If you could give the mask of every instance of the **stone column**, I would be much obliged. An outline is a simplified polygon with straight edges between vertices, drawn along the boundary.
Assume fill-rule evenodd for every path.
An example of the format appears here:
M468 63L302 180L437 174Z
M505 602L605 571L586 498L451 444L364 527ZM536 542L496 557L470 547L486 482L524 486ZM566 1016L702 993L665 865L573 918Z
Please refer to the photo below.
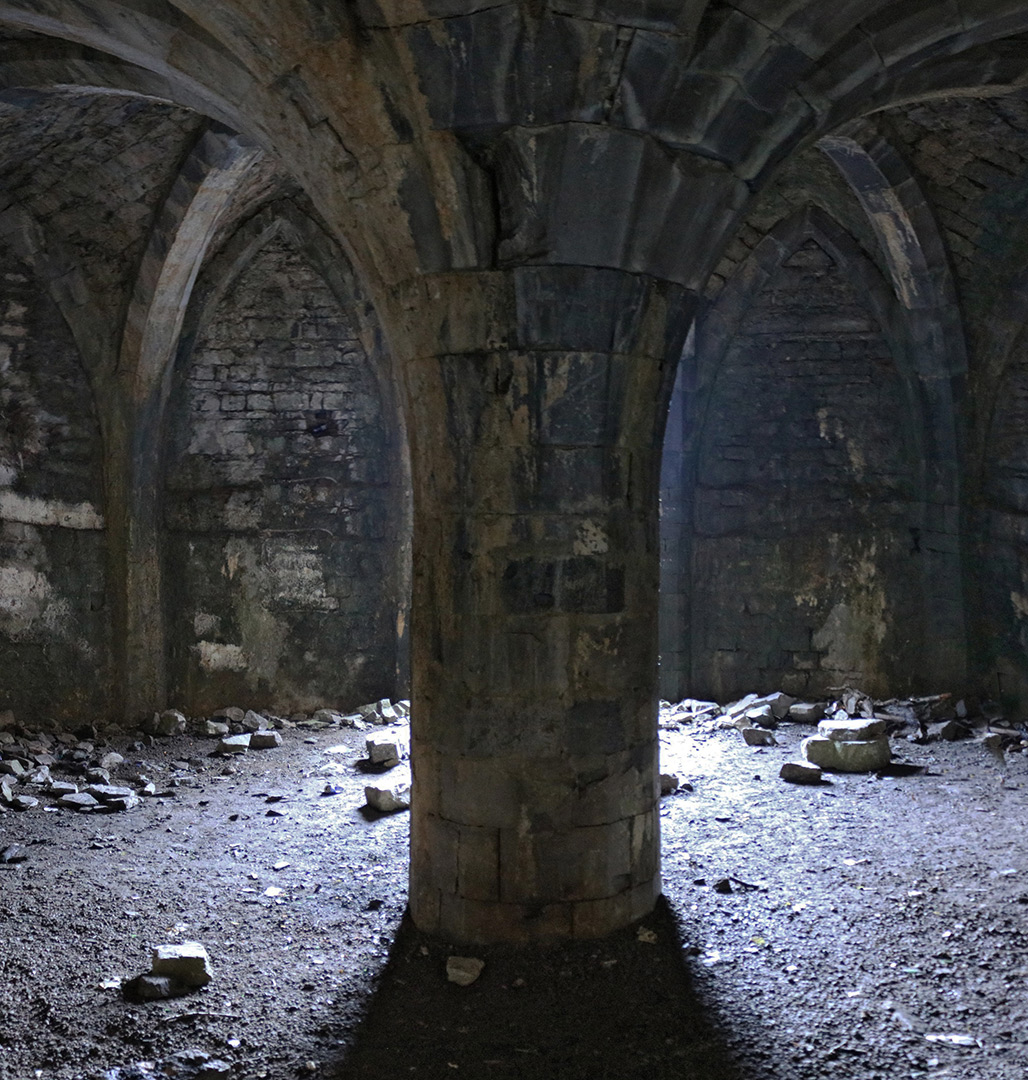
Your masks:
M412 626L414 804L412 810L411 907L417 926L461 942L526 941L603 935L647 913L660 893L656 703L658 554L657 495L661 417L668 392L668 358L680 349L681 288L645 276L583 267L524 267L510 272L439 274L421 282L409 306L418 320L407 360L414 498L414 580Z

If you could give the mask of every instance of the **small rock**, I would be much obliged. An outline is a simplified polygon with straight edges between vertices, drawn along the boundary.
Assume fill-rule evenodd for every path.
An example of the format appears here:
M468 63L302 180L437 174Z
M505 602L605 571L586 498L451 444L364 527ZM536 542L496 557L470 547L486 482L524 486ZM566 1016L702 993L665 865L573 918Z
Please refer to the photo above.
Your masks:
M776 726L776 719L774 715L770 704L763 703L752 707L744 712L744 717L747 724L765 728L772 728Z
M224 707L214 711L212 715L212 719L226 721L231 724L241 724L245 716L245 711L237 707Z
M772 732L761 727L743 727L741 732L747 745L752 746L774 746L778 745L776 738Z
M230 725L226 722L209 719L205 721L204 732L207 737L223 737L230 735Z
M366 739L366 748L368 759L373 765L397 765L400 760L409 756L409 745L404 736L394 730L387 730Z
M815 723L824 718L825 712L824 705L819 703L812 703L796 702L790 706L788 715L791 720L801 723Z
M460 986L469 986L477 980L483 971L485 964L481 959L461 956L449 956L446 963L447 980Z
M77 794L79 789L75 783L66 781L52 781L47 788L47 792L53 796L58 797Z
M94 809L101 805L94 797L84 792L62 795L58 801L59 806L79 811Z
M730 879L726 878L721 878L716 881L712 887L714 891L720 894L731 894L733 891Z
M260 730L253 733L250 737L250 747L253 749L268 749L282 746L282 737L277 731L271 730Z
M26 768L22 762L16 758L13 758L0 761L0 774L4 774L12 776L18 779L24 778L27 772Z
M840 719L822 720L817 727L819 735L835 741L845 742L874 740L885 734L886 724L885 720L874 718L857 718L853 719Z
M140 788L138 795L145 797L152 797L156 795L156 785L152 782L147 782L144 786Z
M806 762L785 762L781 768L779 775L781 779L790 783L815 785L822 783L822 771L820 767Z
M14 810L21 811L25 811L36 808L39 804L39 800L31 796L21 795L17 795L12 798L10 805Z
M108 784L111 778L109 773L106 769L94 768L86 769L85 778L88 783L95 784Z
M780 691L767 696L764 700L771 709L773 717L777 720L783 720L789 715L792 707L796 700L795 698Z
M28 859L28 855L23 847L17 844L13 844L5 847L0 852L0 863L5 864L15 864L23 862Z
M364 792L367 805L373 809L383 813L390 813L409 809L410 803L411 784L409 770L404 770L404 774L387 784L383 783L365 786Z
M252 710L247 710L241 722L243 730L251 733L267 729L272 726L269 720L264 716Z
M213 976L208 953L201 943L194 942L186 942L179 944L171 944L159 945L153 949L151 971L153 975L166 976L191 987L201 987L208 984Z
M48 767L44 766L32 771L27 778L30 784L42 786L47 785L51 782L52 778Z
M218 750L220 753L229 755L245 753L250 748L252 735L248 733L232 736L223 737L219 743Z
M928 738L940 739L947 741L954 741L960 738L964 733L964 729L962 725L955 720L952 719L930 724L927 730Z
M101 802L105 802L134 798L135 794L131 788L113 785L96 784L86 787L86 793Z
M661 795L664 796L672 794L678 790L680 785L679 777L677 775L668 773L660 773L660 787Z
M151 723L152 729L149 733L161 737L169 737L182 734L186 731L187 723L185 715L175 709L169 709L155 715Z
M110 771L123 764L125 760L123 756L116 752L110 752L102 756L99 763L101 769Z
M824 769L846 772L869 772L884 768L891 760L891 751L888 737L884 735L870 740L842 740L821 736L806 738L801 745L801 751L809 762Z

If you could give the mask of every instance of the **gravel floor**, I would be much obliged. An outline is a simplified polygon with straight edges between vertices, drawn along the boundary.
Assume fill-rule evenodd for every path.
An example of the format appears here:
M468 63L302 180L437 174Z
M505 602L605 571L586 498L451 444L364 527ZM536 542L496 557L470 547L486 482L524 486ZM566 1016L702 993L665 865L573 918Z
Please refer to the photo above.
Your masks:
M645 923L606 940L541 951L482 949L485 973L467 989L445 981L446 944L425 939L404 921L407 817L362 812L361 735L352 731L285 732L285 745L231 762L211 755L214 741L179 737L133 752L124 739L113 746L168 794L123 813L96 815L43 809L0 814L0 851L18 844L17 861L0 864L0 1080L137 1080L175 1076L185 1080L323 1078L477 1077L744 1080L947 1078L954 1080L1022 1080L1028 1073L1028 843L1024 829L1028 759L1015 754L1003 787L994 761L975 743L896 744L897 755L927 771L898 779L843 774L816 788L786 785L777 772L810 729L785 724L778 747L751 749L735 731L664 731L662 764L693 787L662 800L665 902ZM121 997L120 980L147 970L153 944L200 940L210 952L216 977L206 989L173 1000L131 1005Z

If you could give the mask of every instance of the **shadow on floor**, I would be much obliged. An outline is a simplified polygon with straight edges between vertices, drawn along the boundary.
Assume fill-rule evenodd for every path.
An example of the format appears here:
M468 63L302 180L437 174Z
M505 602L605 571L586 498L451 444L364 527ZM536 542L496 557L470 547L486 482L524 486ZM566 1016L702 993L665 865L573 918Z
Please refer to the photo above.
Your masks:
M527 1080L740 1080L712 1018L705 1015L684 958L679 928L672 908L664 900L642 924L658 936L655 944L640 941L635 927L598 942L579 942L546 950L474 949L487 965L478 981L466 989L446 982L447 947L418 933L405 917L364 1020L352 1037L346 1057L323 1071L332 1080L399 1080L406 1078L517 1078Z

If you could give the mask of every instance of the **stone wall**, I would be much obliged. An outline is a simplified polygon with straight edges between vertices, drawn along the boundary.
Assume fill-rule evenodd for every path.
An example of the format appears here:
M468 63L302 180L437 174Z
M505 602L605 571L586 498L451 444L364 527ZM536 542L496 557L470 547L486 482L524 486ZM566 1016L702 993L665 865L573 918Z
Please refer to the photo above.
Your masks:
M867 298L853 286L854 270L810 237L782 261L748 305L721 359L696 356L696 364L717 363L712 383L692 415L692 464L687 464L681 504L665 515L665 539L691 521L691 543L680 543L678 619L689 693L725 700L754 688L779 688L806 696L849 682L875 692L915 685L922 618L913 433L917 428L887 340ZM726 318L716 304L707 318ZM699 330L700 349L712 339Z
M89 384L63 318L32 273L9 249L0 248L0 581L0 710L13 709L17 716L34 721L63 720L95 721L102 718L109 700L109 608L106 595L100 433Z
M194 712L232 703L289 711L326 705L346 706L396 692L398 617L404 606L399 565L406 538L401 534L404 496L398 471L399 438L395 421L385 414L375 378L352 322L318 273L286 238L268 241L217 305L182 373L171 411L171 447L167 471L166 562L170 697Z

